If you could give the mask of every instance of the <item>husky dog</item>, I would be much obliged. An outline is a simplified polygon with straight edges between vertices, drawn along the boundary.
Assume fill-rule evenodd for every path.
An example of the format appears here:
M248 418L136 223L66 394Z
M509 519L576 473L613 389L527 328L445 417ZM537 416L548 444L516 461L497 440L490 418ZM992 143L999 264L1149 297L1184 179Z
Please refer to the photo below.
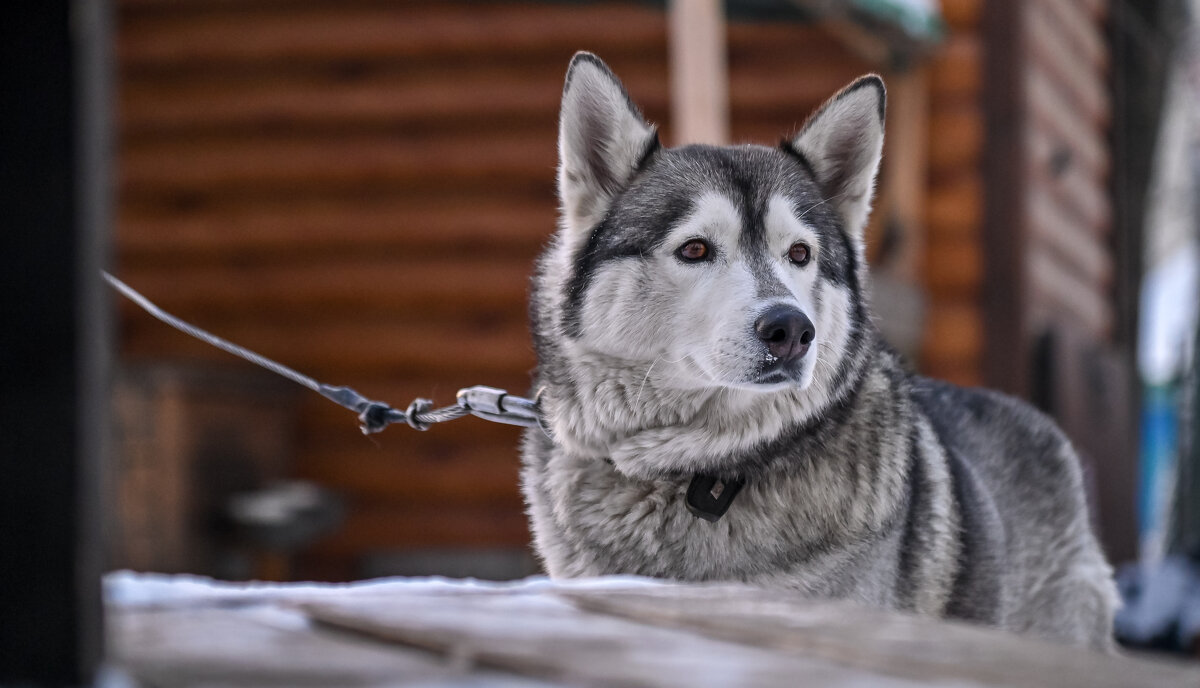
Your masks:
M531 311L544 430L532 430L524 437L522 482L538 554L555 578L627 573L681 580L736 580L933 616L965 619L1096 648L1109 648L1116 597L1111 571L1089 527L1076 455L1052 421L1020 401L993 392L965 389L912 375L881 340L868 309L863 235L882 149L886 89L879 76L863 76L832 97L782 146L663 147L614 74L596 56L580 52L571 62L564 88L559 131L561 222L533 278Z

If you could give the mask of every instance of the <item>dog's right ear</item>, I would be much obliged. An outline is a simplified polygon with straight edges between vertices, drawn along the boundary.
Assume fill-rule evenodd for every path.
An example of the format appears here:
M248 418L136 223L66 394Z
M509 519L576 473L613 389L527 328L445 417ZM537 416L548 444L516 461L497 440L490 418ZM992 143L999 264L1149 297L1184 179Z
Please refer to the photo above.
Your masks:
M866 75L856 80L827 101L808 120L794 139L786 145L791 152L799 154L815 175L824 195L842 215L846 231L853 237L861 239L873 197L875 180L881 159L885 125L886 89L881 78L876 75Z
M591 53L579 52L572 58L566 78L560 114L558 188L567 227L590 228L602 218L615 195L626 186L640 166L659 147L656 129L646 122L620 82L604 62Z

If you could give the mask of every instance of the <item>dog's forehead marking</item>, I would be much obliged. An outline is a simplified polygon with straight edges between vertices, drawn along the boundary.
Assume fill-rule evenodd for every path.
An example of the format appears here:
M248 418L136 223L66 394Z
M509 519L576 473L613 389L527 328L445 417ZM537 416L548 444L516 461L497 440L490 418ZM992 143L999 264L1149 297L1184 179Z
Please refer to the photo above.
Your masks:
M793 290L787 286L792 276L782 273L788 266L781 266L784 254L793 243L804 241L815 249L817 232L797 217L794 200L777 193L772 193L765 202L765 208L761 215L761 227L757 232L748 233L742 247L747 260L753 267L756 283L756 297L766 300L794 297Z
M773 194L768 201L764 221L768 246L774 248L784 245L790 246L797 241L804 241L813 249L819 249L820 236L815 227L806 222L803 216L804 208L797 208L793 200L780 194Z
M727 240L732 236L736 236L741 229L740 213L732 200L724 194L716 191L707 191L702 194L693 205L692 212L688 213L677 226L675 233L694 235L715 239Z

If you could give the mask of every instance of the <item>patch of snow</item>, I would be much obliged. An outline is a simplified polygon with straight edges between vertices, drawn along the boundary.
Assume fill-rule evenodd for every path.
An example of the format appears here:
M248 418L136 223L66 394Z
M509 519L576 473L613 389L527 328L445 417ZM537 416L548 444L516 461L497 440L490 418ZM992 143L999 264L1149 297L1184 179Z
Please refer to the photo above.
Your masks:
M554 581L545 576L535 576L515 581L500 582L434 577L411 578L393 577L343 583L316 583L230 582L189 574L142 573L124 570L108 573L102 582L105 602L113 607L186 606L198 603L215 603L233 605L264 602L279 599L315 599L335 595L342 597L348 594L378 595L426 592L486 591L539 592L558 590L596 590L665 585L666 581L636 576L612 576Z

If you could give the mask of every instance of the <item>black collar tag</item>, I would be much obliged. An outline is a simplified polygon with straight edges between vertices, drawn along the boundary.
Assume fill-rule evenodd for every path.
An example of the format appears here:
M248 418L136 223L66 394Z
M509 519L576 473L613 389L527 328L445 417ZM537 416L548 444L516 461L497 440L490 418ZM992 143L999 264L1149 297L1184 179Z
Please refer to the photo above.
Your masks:
M715 477L701 474L697 474L692 478L687 491L687 506L693 515L710 522L716 522L726 513L736 496L745 484L745 480L725 480Z

